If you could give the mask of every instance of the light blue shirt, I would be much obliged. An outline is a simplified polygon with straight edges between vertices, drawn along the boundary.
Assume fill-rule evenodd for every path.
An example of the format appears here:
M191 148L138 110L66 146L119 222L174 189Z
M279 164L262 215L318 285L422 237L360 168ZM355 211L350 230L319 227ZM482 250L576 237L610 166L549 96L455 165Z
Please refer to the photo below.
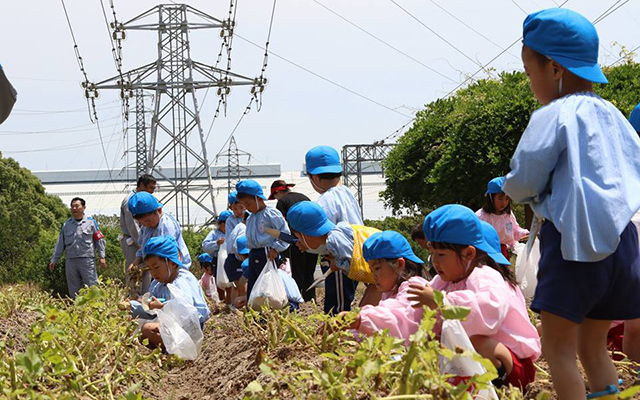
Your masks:
M236 225L236 226L229 236L229 241L227 245L227 250L229 254L237 254L238 250L237 249L237 239L244 235L246 231L246 225L243 223Z
M272 207L266 207L266 208L250 215L246 222L246 228L247 246L249 249L268 248L272 248L279 252L283 251L289 247L288 243L276 239L264 231L265 228L270 228L290 234L290 230L285 220L280 211Z
M139 237L139 242L140 248L136 253L136 257L144 258L144 254L143 251L145 243L152 237L167 236L173 237L177 243L181 261L185 268L189 269L191 265L191 260L189 251L183 239L181 232L181 228L179 224L173 216L167 213L163 213L156 228L150 228L142 226Z
M321 195L317 202L322 208L329 220L336 224L340 222L347 222L356 225L363 225L363 221L359 206L354 196L347 187L340 185L329 189Z
M223 232L218 229L213 229L215 230L210 231L202 243L202 247L203 251L211 255L212 255L219 250L219 245L217 244L217 240L226 236Z
M204 323L209 317L210 312L205 299L199 282L191 272L182 268L178 268L178 275L172 283L174 290L178 290L183 297L192 303L199 313L200 324ZM150 295L159 298L163 298L168 301L172 298L171 292L167 284L161 283L155 280L150 283L149 291ZM131 301L131 310L134 317L142 316L151 320L154 316L145 312L141 304L137 301Z
M350 267L354 246L354 241L353 230L350 224L345 222L340 222L328 233L326 243L327 250L334 258L336 266L348 274Z
M593 262L602 260L615 251L619 243L620 235L640 206L640 139L626 118L609 102L592 93L578 93L558 99L534 112L527 128L521 138L510 164L512 171L507 175L503 189L513 200L530 205L538 217L551 221L562 235L561 246L563 258L570 261Z
M228 217L225 223L225 241L227 242L229 241L229 237L231 233L236 226L241 223L244 223L244 218L240 218L235 216L236 215L230 215L232 216Z

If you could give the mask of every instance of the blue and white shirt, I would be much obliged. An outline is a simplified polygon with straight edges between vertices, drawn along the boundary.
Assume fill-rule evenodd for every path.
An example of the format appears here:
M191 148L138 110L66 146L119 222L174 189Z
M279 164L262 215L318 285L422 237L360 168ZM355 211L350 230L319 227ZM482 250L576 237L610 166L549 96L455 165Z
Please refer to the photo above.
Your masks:
M202 243L202 247L203 251L211 255L212 255L219 250L219 246L217 243L218 239L225 237L224 233L218 229L213 229L215 230L210 231Z
M181 261L186 269L190 269L191 263L190 253L183 239L180 226L176 219L171 215L167 213L163 213L160 219L158 226L154 228L150 228L142 226L139 237L139 242L140 248L136 253L136 257L144 258L144 254L143 250L145 244L151 237L168 236L172 237L176 240Z
M326 246L327 250L334 258L336 266L346 273L349 272L354 246L354 240L353 229L349 223L344 222L340 222L327 234Z
M285 233L290 234L290 230L285 220L280 211L272 207L267 207L262 210L250 215L246 222L246 227L247 247L250 249L267 248L267 247L275 249L278 253L285 250L289 247L288 243L276 239L265 232L265 228L272 228Z
M592 92L571 94L556 100L534 112L527 128L521 138L510 164L512 170L506 177L503 189L514 201L529 204L537 216L551 221L562 235L561 247L563 258L570 261L593 262L603 260L617 249L620 235L640 206L640 139L626 118L612 104Z
M347 187L340 185L331 188L321 195L317 202L322 208L329 220L336 224L340 222L346 222L357 225L363 225L363 221L359 206L354 196Z

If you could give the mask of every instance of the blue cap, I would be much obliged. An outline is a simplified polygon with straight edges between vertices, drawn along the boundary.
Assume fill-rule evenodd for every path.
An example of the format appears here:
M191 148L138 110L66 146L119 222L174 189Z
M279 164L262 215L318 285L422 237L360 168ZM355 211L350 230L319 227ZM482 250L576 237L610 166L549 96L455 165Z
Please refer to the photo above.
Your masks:
M207 253L203 253L198 256L198 260L201 264L204 263L213 263L213 259L211 255Z
M217 222L225 222L229 217L233 215L233 212L230 210L224 210L218 215Z
M333 173L342 173L342 168L339 153L334 148L327 146L316 146L308 151L306 154L305 159L307 174L318 175L316 174Z
M639 104L635 106L635 107L632 111L629 117L629 120L631 124L636 131L636 132L640 133L640 104Z
M238 202L237 195L237 191L233 191L228 194L228 205L230 206Z
M237 253L243 255L249 254L250 250L247 246L247 240L246 235L241 235L236 241Z
M143 251L145 256L153 255L170 260L180 267L184 267L180 260L179 255L177 242L173 237L167 236L160 236L156 237L152 237L145 243Z
M303 201L295 204L291 207L287 213L287 220L293 230L297 231L309 236L322 236L328 233L335 225L334 223L329 220L321 207L316 203L309 201Z
M504 177L497 177L488 182L486 194L484 195L491 194L503 193L502 187L504 183Z
M254 196L258 196L264 200L267 200L263 192L260 184L254 180L249 179L240 181L236 185L236 189L238 193L242 193Z
M136 192L129 198L128 203L128 208L133 216L139 215L154 211L164 206L151 194L147 192Z
M484 235L481 222L475 213L467 207L457 204L450 204L440 207L426 216L423 226L425 237L427 241L434 242L474 246L476 248L486 253L497 262L503 262L492 255L496 252L486 241Z
M368 263L371 259L391 259L404 258L418 264L424 264L424 261L417 257L414 253L408 241L400 233L393 231L385 231L372 234L363 244L363 256Z
M598 54L599 40L597 32L593 24L581 14L567 9L557 8L551 8L531 14L525 19L523 26L523 42L526 46L539 53L552 59L577 76L588 81L599 83L609 83L598 64Z
M490 224L484 221L481 221L481 225L483 232L485 240L491 247L494 251L492 253L488 253L489 256L495 260L498 264L507 265L512 265L502 253L499 236L495 228Z

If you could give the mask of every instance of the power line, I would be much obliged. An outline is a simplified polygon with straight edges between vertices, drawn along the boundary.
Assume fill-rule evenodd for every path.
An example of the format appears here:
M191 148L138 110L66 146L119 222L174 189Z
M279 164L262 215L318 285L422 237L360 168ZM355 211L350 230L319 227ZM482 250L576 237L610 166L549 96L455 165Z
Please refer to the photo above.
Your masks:
M331 9L317 0L312 0L312 1L359 30L383 44L391 49L413 61L427 69L452 82L453 83L457 83L456 81L442 73L427 65L392 45L376 36L370 32L366 30L360 26L354 23L345 17Z
M411 117L394 109L368 97L357 92L334 81L319 74L276 53L269 49L269 54L274 56L310 74L335 86L346 91L367 101L377 105L387 110L406 117ZM236 34L237 37L252 45L256 47L264 50L265 48L248 39Z
M399 4L394 0L389 0L404 12L424 27L451 47L466 58L471 61L475 64L481 66L482 64L472 58L465 53L446 39L424 23Z
M525 10L514 0L509 0L518 8L526 15L530 14Z
M622 56L614 62L606 66L608 68L609 68L617 64L621 61L627 58L627 56ZM632 53L640 49L640 46L638 46L633 49L628 52L631 53Z
M84 112L87 110L84 108L73 109L63 110L34 110L14 108L14 112L15 111L21 112L25 114L15 113L10 114L13 115L28 115L33 116L42 114L45 115L52 114L71 113L80 112ZM99 107L97 108L103 110L116 108L120 106L113 106L111 107ZM104 104L114 103L115 102L119 102L119 100L114 100Z

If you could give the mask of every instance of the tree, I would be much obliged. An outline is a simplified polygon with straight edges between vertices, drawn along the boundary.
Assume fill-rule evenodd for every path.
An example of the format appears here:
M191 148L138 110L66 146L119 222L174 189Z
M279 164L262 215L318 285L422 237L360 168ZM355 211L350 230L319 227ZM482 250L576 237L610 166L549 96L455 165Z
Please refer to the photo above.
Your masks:
M397 212L403 209L431 210L443 204L460 203L476 209L483 205L487 181L510 172L509 163L519 140L527 125L532 112L539 106L532 94L527 77L521 72L504 72L495 80L487 79L478 81L447 99L439 99L429 104L417 114L415 122L408 132L398 140L398 144L390 153L384 164L387 188L382 193L385 204ZM604 70L611 82L607 85L596 85L596 92L614 104L626 116L640 100L640 64L630 62Z

